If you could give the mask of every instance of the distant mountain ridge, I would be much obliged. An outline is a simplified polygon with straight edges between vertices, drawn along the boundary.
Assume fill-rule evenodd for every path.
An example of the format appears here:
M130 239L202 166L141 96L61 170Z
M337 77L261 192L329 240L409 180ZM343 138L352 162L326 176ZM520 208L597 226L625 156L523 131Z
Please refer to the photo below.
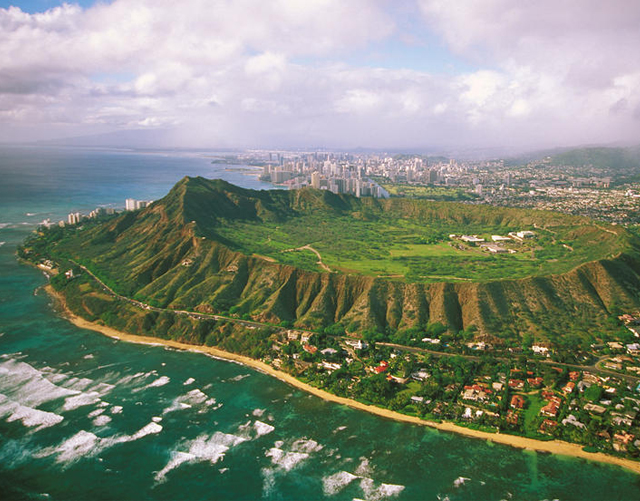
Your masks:
M158 306L212 312L234 310L261 321L277 323L285 320L309 329L339 323L350 330L375 329L381 331L439 322L456 331L474 326L481 333L510 335L530 332L551 337L579 329L600 329L615 308L636 309L640 307L640 256L636 240L621 227L603 228L582 218L558 214L400 199L381 200L363 199L313 189L260 191L243 189L220 180L185 177L167 195L142 211L124 213L114 220L83 232L61 245L59 250L88 266L120 292ZM332 215L401 213L427 222L431 218L451 218L460 222L476 220L509 223L544 224L551 229L570 224L585 242L605 243L601 257L562 274L486 281L419 283L389 278L343 273L324 273L306 270L234 250L234 242L220 233L235 221L276 222L283 224L310 212Z
M590 165L597 168L625 169L632 168L636 168L640 169L640 147L618 148L596 147L586 148L574 149L552 156L552 163L557 164L578 167Z

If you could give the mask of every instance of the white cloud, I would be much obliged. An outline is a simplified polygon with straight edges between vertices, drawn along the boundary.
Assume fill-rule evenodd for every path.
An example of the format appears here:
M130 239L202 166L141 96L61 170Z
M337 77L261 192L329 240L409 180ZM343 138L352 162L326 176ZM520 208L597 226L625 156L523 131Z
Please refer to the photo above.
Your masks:
M635 138L640 130L640 63L635 54L640 47L640 3L625 1L512 2L508 0L416 0L425 20L424 28L437 32L453 51L475 69L458 74L367 67L357 62L368 49L378 52L387 40L397 44L420 35L405 29L403 16L412 11L383 0L275 0L261 3L254 0L118 0L85 9L67 4L33 16L16 8L0 9L0 134L6 139L40 138L49 134L67 135L133 128L176 127L176 141L217 145L413 146L461 143L500 145L504 144L590 142ZM425 59L430 55L430 44L423 45Z

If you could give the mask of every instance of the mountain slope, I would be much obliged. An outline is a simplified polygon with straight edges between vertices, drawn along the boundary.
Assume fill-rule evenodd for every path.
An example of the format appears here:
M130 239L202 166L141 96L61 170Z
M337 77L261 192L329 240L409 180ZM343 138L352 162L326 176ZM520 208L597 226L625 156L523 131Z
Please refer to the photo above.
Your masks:
M126 213L109 222L80 232L59 244L57 251L84 264L120 292L158 306L212 312L232 311L266 322L290 321L301 327L314 328L339 323L355 332L363 329L392 330L439 321L456 331L474 326L479 332L509 336L531 332L550 338L575 330L593 331L602 327L614 308L634 309L639 307L640 280L637 242L619 227L602 228L589 220L558 214L398 199L385 200L363 199L308 189L295 191L248 191L219 180L184 178L163 198L144 210ZM235 228L257 232L266 227L270 236L305 221L328 222L327 232L334 221L356 221L371 231L388 218L397 218L398 224L417 223L427 231L432 226L506 228L526 226L579 243L575 251L565 251L567 258L539 259L543 263L555 259L567 269L561 273L543 272L513 280L506 271L503 278L494 280L442 279L418 280L361 273L318 271L313 262L307 268L279 262L292 253L273 253L272 257L243 252L234 237Z

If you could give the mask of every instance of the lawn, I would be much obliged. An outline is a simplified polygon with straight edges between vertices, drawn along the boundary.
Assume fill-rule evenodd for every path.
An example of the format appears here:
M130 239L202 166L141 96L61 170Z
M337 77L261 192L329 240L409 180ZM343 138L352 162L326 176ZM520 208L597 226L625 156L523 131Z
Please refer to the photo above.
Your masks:
M341 215L330 218L325 215L310 215L295 217L285 222L257 222L238 221L217 228L217 233L231 243L231 247L248 254L259 254L283 263L318 272L317 257L310 250L286 251L310 245L321 254L323 262L333 270L339 272L402 278L412 281L429 281L446 279L485 280L499 279L507 275L512 278L567 271L580 262L581 255L564 247L550 231L536 229L537 238L527 242L511 242L503 244L517 253L494 255L485 250L449 238L449 234L476 234L489 241L494 234L504 235L516 229L498 225L494 226L436 222L427 225L409 218L391 217L369 221Z

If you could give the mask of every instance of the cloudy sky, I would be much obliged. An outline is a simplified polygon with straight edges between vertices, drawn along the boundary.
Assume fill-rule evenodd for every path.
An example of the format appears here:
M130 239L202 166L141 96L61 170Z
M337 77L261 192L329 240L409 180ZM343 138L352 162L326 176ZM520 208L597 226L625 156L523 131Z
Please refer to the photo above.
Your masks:
M393 148L466 147L533 148L554 146L640 142L640 2L633 0L455 0L126 0L62 3L55 0L0 1L0 142L25 141L145 129L168 131L167 146Z

